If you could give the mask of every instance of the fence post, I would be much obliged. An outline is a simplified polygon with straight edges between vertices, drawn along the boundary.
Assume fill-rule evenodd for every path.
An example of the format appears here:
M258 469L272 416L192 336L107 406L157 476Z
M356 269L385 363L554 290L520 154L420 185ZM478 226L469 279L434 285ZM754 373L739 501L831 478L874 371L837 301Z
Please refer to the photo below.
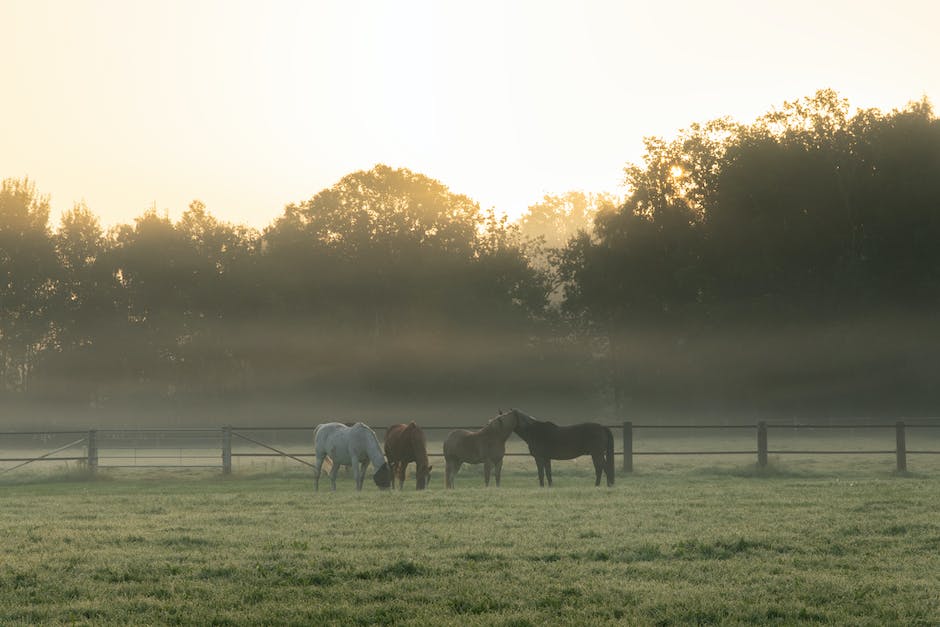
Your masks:
M222 427L222 470L224 475L230 475L232 470L231 430L231 425L226 425Z
M906 442L905 423L902 421L896 421L896 452L897 472L906 472L907 468L906 459Z
M758 467L763 468L767 466L768 460L767 426L763 420L757 423L757 443Z
M87 440L87 466L90 474L96 474L98 462L97 430L93 429L88 431Z
M623 452L623 472L633 472L633 427L631 421L624 421L622 428Z

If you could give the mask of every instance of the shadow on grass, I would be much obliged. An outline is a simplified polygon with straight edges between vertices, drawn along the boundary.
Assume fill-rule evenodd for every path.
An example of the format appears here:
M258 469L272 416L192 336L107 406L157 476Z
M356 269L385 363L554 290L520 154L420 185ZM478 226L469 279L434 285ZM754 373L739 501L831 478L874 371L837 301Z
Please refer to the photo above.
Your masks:
M263 470L239 470L235 471L230 475L221 475L222 479L228 481L251 481L277 479L304 480L309 480L312 486L314 478L314 472L312 468L299 468L295 469ZM321 478L321 483L325 480L328 488L329 484L328 473L324 472Z
M749 478L784 479L799 479L822 478L832 476L832 473L821 473L817 471L790 468L778 463L770 463L762 467L755 463L738 466L712 466L690 470L690 474L702 476Z
M95 481L109 481L113 479L105 473L93 473L86 468L75 468L44 472L39 472L28 470L20 472L14 469L7 473L0 474L0 486L30 485L72 483Z
M785 465L778 461L771 461L767 466L761 467L754 463L738 466L716 466L699 468L689 472L693 475L703 476L772 479L821 479L844 478L859 479L864 476L871 477L926 478L926 475L904 471L893 470L889 471L875 469L861 470L850 467L822 470L806 468L796 468Z

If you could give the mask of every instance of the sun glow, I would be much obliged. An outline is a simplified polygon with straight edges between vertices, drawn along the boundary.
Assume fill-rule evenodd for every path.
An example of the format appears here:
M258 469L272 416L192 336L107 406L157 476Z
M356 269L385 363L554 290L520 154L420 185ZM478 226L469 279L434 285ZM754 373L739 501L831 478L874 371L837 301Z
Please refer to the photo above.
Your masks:
M860 107L897 108L922 95L940 97L940 76L932 66L940 46L930 29L940 16L940 7L922 7L918 20L845 0L834 0L823 9L808 0L798 0L789 15L818 14L814 23L775 14L771 31L763 8L741 17L706 3L680 2L681 8L616 2L548 3L535 0L472 3L329 1L254 3L243 0L69 3L52 0L6 0L0 3L0 64L6 97L0 105L0 177L29 177L51 196L55 213L84 198L105 225L128 222L153 204L177 217L197 197L222 219L264 227L290 202L305 200L348 173L382 163L421 172L488 206L515 216L547 194L572 190L622 192L623 167L642 158L644 136L666 136L694 122L725 116L748 121L776 104L831 86ZM693 55L709 71L675 80ZM903 45L874 48L867 44L874 38L922 45L917 55ZM633 60L649 48L663 51L654 61L638 66ZM675 45L663 48L664 23ZM754 79L742 90L740 75ZM790 46L796 35L806 45Z

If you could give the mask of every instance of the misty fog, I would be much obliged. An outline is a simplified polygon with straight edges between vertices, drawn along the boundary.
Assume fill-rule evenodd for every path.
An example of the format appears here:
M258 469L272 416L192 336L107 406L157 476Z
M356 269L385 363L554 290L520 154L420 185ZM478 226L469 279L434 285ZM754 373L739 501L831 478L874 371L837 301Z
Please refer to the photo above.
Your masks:
M197 200L176 223L155 210L105 232L92 210L79 203L54 227L49 224L49 201L32 181L7 179L0 191L0 406L5 426L170 425L311 425L327 419L362 420L378 427L411 419L432 425L481 424L502 408L517 407L554 421L737 422L796 417L884 419L935 414L938 403L940 271L940 125L926 100L889 113L858 111L827 89L746 126L720 120L682 130L674 141L649 142L644 162L625 169L629 193L624 199L578 193L546 198L513 223L422 174L381 165L350 174L308 200L286 206L282 216L261 232L219 221Z

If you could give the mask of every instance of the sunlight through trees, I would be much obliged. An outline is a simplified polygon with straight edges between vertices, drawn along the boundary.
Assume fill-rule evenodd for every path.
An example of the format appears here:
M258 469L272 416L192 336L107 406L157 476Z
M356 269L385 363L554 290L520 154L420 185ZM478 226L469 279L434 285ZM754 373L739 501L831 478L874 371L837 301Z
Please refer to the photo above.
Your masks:
M49 226L49 203L31 180L6 179L0 189L0 393L4 398L47 397L103 404L116 397L171 399L278 394L422 398L435 395L510 397L520 389L574 398L612 414L663 409L864 412L890 405L909 411L935 406L940 332L935 322L940 283L940 125L926 100L889 113L853 109L837 93L827 90L785 105L746 125L723 119L689 126L671 140L648 137L643 161L625 167L625 198L575 192L543 198L514 224L420 173L381 165L348 175L311 198L291 205L263 232L219 221L197 200L176 223L154 209L106 233L84 203L65 213L56 231Z

